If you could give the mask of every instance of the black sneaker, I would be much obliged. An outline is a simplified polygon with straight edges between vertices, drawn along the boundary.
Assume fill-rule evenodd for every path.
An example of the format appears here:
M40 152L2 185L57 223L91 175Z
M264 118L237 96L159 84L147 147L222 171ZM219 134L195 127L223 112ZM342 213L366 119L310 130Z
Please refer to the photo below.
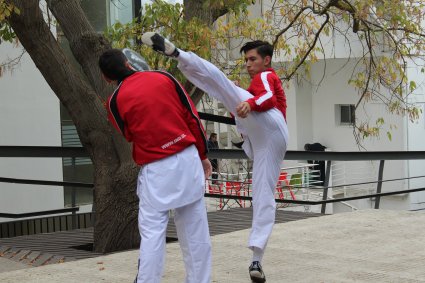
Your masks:
M156 51L163 54L167 56L176 57L180 54L178 50L173 43L170 42L170 41L159 34L154 32L147 32L143 34L141 39L142 43L151 47Z
M256 261L255 261L250 265L249 270L250 277L253 283L262 283L266 282L265 274L264 273L261 266L260 262Z
M244 142L245 141L237 142L233 142L233 141L230 143L234 144L232 145L238 148L242 148L242 146Z

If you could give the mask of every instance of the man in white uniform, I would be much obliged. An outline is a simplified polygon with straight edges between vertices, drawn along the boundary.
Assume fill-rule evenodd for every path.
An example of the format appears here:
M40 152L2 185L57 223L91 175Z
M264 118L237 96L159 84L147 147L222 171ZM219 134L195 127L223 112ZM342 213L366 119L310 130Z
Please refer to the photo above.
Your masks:
M216 66L192 53L179 50L171 42L154 32L147 32L142 37L142 42L162 54L173 57L179 62L178 67L187 78L196 86L223 103L227 109L233 113L237 113L236 122L237 128L244 138L243 148L248 157L253 159L253 215L252 228L248 245L253 252L253 259L248 271L253 282L265 282L266 279L260 263L262 258L275 221L276 206L274 193L280 172L280 167L285 155L288 141L288 131L283 112L274 107L262 112L254 111L246 106L247 101L252 101L255 97L247 91L237 86L224 75ZM266 63L270 66L271 56ZM269 92L273 86L268 85ZM272 90L268 95L274 95ZM266 78L270 72L266 72Z
M186 269L186 283L211 283L211 246L204 197L205 179L211 175L211 165L206 155L207 149L205 133L194 105L181 85L169 73L152 71L137 72L132 69L121 50L113 49L104 52L99 59L99 66L106 81L117 85L117 89L109 98L107 103L108 117L113 126L133 145L133 159L141 167L137 184L137 194L139 198L139 210L138 219L141 238L138 273L135 283L159 283L162 275L165 256L165 241L170 209L175 209L174 219Z

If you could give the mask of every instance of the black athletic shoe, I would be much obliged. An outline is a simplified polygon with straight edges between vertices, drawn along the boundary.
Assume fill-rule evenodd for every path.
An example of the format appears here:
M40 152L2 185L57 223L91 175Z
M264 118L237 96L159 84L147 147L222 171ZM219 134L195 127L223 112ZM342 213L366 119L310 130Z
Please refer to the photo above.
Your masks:
M176 57L179 55L179 52L175 45L161 35L157 33L153 32L147 32L143 34L141 39L142 43L151 47L156 51L163 54L167 56Z
M237 142L233 142L233 141L230 143L234 144L232 145L238 148L242 148L242 146L244 142L245 141Z
M262 283L266 282L265 274L264 273L261 266L260 262L256 261L255 261L250 265L249 270L250 277L253 283Z

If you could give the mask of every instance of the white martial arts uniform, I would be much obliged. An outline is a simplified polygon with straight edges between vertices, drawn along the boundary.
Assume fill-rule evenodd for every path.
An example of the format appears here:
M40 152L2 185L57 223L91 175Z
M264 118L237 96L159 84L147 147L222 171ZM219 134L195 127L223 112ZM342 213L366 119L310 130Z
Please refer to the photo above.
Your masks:
M281 111L274 108L264 112L250 112L246 118L235 118L238 131L242 134L244 139L243 148L245 152L253 161L253 187L252 191L253 203L253 213L252 228L248 244L251 249L255 247L259 248L264 252L268 240L271 234L275 219L276 207L274 193L280 172L280 167L285 155L288 141L288 131L286 122ZM229 111L236 114L236 107L242 102L253 97L249 92L237 86L224 75L216 66L192 53L179 50L180 54L177 58L179 68L188 80L211 96L222 102Z
M137 193L139 197L139 228L141 237L139 267L139 272L137 278L137 283L159 283L162 275L165 256L165 241L170 209L175 209L174 221L176 226L179 243L182 251L186 270L186 278L185 283L209 283L211 275L211 246L204 197L205 179L202 165L196 146L192 145L182 151L170 156L142 166L138 178Z

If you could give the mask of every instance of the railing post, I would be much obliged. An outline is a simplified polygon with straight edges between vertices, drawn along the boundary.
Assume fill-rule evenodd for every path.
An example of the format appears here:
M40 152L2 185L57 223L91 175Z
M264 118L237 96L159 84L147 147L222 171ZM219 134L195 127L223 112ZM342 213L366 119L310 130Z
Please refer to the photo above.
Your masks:
M76 205L76 187L72 186L71 191L71 207L75 207ZM76 218L77 216L75 211L73 211L72 214L71 219L72 217L72 224L71 222L72 229L77 229L77 220ZM73 180L75 180L76 176L76 171L75 173L76 167L76 158L74 157L71 158L72 162L72 170Z
M92 226L95 227L96 215L95 198L95 188L93 187L92 205L92 217L91 222L92 220Z
M325 163L327 163L326 168L326 173L324 185L323 196L322 200L327 200L328 192L329 181L331 172L331 160L329 160ZM326 203L323 203L321 209L321 213L324 214L325 214L326 210Z
M384 164L385 160L380 160L379 171L378 176L378 180L376 193L378 194L381 193L382 187L383 172L384 168ZM379 209L380 203L380 196L376 196L375 201L375 209Z

